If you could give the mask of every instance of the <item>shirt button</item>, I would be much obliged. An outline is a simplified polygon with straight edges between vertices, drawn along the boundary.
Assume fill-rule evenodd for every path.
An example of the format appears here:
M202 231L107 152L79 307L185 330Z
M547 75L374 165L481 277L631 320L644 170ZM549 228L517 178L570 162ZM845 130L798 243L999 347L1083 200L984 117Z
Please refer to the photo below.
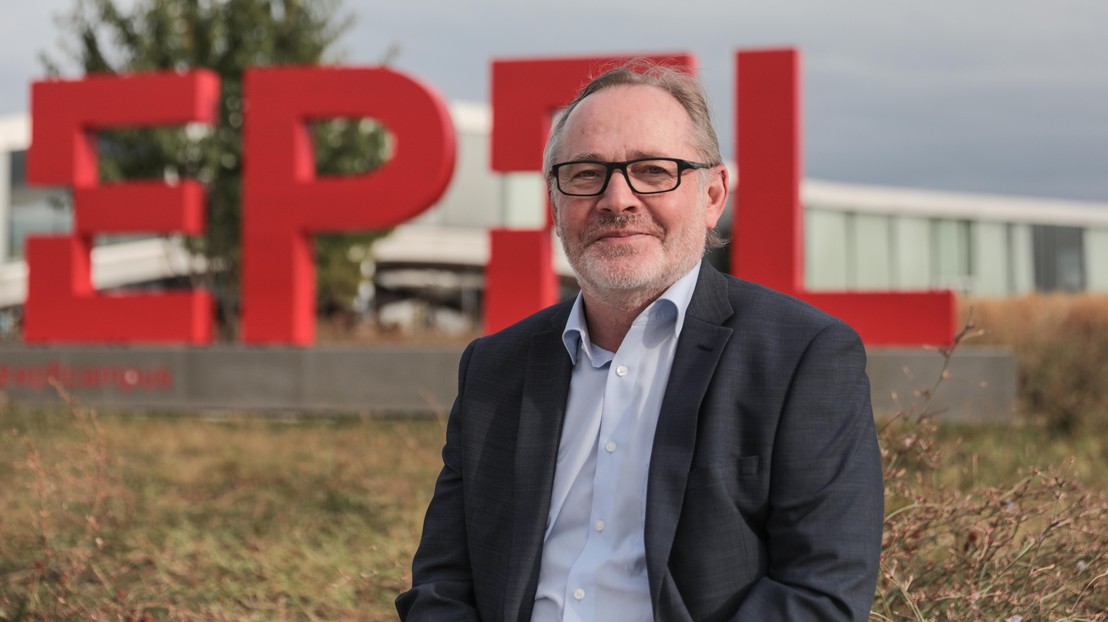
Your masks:
M583 588L578 588L574 590L573 595L574 599L579 601L583 600L585 596L585 592Z
M614 453L617 448L617 443L610 441L604 445L605 450L609 453Z
M621 377L626 376L628 372L628 368L624 365L619 365L616 370L616 374Z
M602 532L605 528L606 524L605 523L602 519L598 519L595 523L595 528L597 532Z

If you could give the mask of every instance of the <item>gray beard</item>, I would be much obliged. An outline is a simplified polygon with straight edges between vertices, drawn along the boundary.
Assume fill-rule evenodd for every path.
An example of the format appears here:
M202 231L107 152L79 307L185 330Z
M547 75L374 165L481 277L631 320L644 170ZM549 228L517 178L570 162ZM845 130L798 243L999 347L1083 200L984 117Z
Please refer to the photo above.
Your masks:
M564 250L577 277L578 284L590 297L607 306L623 310L634 310L643 308L659 296L674 282L689 270L699 257L693 258L689 266L666 263L673 243L677 242L666 237L666 231L649 218L642 215L621 215L601 214L572 242L560 231ZM597 248L588 246L588 242L605 233L628 229L653 235L662 241L661 256L654 259L663 263L647 274L622 272L608 269L602 264L605 260L633 256L639 251L630 247Z

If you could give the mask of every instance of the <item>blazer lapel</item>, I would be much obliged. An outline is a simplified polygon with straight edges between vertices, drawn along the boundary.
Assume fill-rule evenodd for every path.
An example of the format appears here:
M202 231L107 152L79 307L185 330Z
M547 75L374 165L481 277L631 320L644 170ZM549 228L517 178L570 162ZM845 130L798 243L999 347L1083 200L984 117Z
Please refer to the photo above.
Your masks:
M531 339L526 364L515 456L512 547L509 553L509 583L505 592L505 619L516 617L529 621L533 603L525 599L533 598L537 587L542 545L550 503L553 479L572 370L572 364L560 337L568 313L559 313L554 316L551 331L534 334Z
M727 283L724 277L705 263L702 267L696 289L688 307L660 410L649 469L645 529L646 558L652 602L656 611L661 587L683 502L687 480L695 446L699 409L725 346L734 331L719 325L733 314L727 298Z

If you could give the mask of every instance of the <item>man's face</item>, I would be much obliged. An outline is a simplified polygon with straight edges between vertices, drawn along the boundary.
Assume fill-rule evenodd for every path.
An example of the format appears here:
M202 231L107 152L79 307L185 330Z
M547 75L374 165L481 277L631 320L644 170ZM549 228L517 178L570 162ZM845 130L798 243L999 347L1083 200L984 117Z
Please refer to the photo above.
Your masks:
M555 190L555 221L568 259L586 292L657 296L696 264L703 253L706 230L716 225L726 198L726 170L721 166L706 171L710 180L702 184L697 171L686 171L678 188L671 192L641 195L632 192L623 173L615 170L603 194L590 197L565 196ZM655 87L641 85L613 86L590 95L573 110L564 128L559 153L554 154L554 163L575 160L621 161L650 157L666 157L698 161L698 155L691 141L691 122L683 107L668 93Z

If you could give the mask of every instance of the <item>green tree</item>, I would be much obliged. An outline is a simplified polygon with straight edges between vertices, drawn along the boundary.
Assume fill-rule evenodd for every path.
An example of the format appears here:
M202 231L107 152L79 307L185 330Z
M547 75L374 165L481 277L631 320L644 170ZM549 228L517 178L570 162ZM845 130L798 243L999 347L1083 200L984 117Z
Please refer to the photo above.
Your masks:
M247 66L317 63L337 60L333 45L351 23L351 16L341 13L341 0L139 0L129 12L121 9L114 0L77 0L71 12L58 21L63 32L75 41L63 41L63 52L87 74L119 73L206 68L220 74L221 88L218 124L211 128L118 129L100 134L100 176L103 181L149 178L196 178L208 189L208 226L204 236L186 240L190 248L207 258L208 269L194 278L213 291L219 303L221 337L233 339L237 330L240 270L242 141L241 136L244 114L242 75ZM314 125L318 174L355 174L374 169L387 157L387 131L368 120L336 119ZM315 241L318 271L317 308L327 314L348 310L360 279L358 264L347 257L351 246L368 246L378 233L322 236ZM44 54L48 74L60 75L60 64Z

